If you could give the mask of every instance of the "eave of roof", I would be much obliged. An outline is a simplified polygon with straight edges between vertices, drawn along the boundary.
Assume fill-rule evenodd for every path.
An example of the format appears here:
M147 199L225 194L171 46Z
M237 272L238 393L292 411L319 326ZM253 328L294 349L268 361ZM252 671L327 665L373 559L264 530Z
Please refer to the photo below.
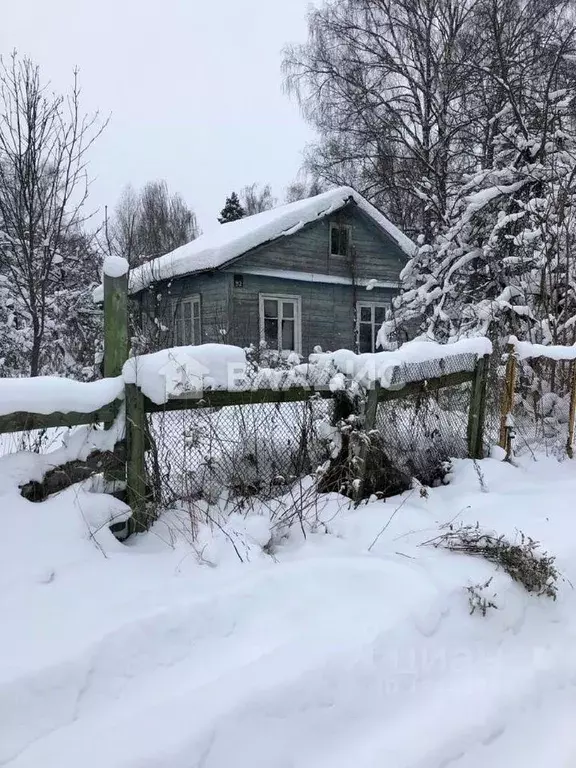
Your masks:
M175 250L131 270L129 281L129 293L137 293L151 285L185 275L209 272L225 267L250 252L283 237L291 236L303 228L336 212L352 203L356 204L361 212L393 240L408 259L415 252L416 246L379 211L351 187L341 187L316 196L219 226L214 230ZM101 301L104 293L101 286L94 291L94 301Z

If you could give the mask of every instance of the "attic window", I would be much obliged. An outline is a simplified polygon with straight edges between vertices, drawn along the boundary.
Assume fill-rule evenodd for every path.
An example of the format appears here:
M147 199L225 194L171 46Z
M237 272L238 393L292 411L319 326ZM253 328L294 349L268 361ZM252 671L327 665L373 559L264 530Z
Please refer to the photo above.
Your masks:
M341 224L331 223L330 228L330 238L331 256L348 256L351 237L351 226Z

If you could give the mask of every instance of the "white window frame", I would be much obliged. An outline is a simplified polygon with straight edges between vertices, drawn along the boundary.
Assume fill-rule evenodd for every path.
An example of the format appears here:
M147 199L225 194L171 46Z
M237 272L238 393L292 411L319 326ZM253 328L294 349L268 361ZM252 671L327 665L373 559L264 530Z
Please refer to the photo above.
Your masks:
M260 342L265 341L264 324L264 302L268 300L279 302L278 322L279 336L281 332L281 302L290 302L294 304L294 332L295 350L279 350L282 352L294 351L301 355L302 343L301 314L301 296L288 294L267 294L259 293L259 320Z
M359 353L360 351L360 325L362 324L367 325L367 322L361 323L361 308L371 308L371 318L372 348L371 352L376 352L376 343L379 327L376 327L375 316L375 312L376 308L383 308L387 310L391 308L391 301L382 300L380 301L356 301L356 346Z
M198 345L202 343L202 329L201 298L200 294L193 294L177 297L173 297L171 301L171 321L173 324L173 340L175 345ZM178 329L177 325L179 321L177 314L184 311L184 307L187 303L191 305L191 325L189 330L191 342L184 339L178 340ZM199 338L195 339L194 318L194 305L198 305L198 330Z
M329 235L329 252L331 257L342 258L348 258L352 244L352 225L343 223L344 224L339 224L336 222L330 222ZM332 233L334 229L346 229L348 232L348 253L344 254L332 253Z

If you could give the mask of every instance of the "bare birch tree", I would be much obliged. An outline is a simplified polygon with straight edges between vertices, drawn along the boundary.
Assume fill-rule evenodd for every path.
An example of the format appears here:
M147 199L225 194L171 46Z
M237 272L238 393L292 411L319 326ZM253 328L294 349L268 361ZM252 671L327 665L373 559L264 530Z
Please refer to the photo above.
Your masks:
M321 141L308 151L308 166L313 174L330 183L349 183L385 209L410 232L425 232L429 238L445 216L456 158L464 163L471 117L462 107L473 86L468 74L478 48L468 22L477 0L337 0L309 12L309 42L287 49L284 63L288 90L297 95L305 115L321 136Z
M267 184L261 187L256 183L243 187L240 192L240 201L246 215L249 216L274 208L277 202L275 197L273 196L271 186Z
M41 80L39 68L28 59L14 53L8 60L0 59L0 225L2 232L0 243L0 271L7 281L17 308L16 330L27 349L27 368L31 376L40 374L47 330L54 305L54 294L62 279L62 270L79 269L79 264L68 265L63 255L64 245L75 237L85 220L84 212L89 183L86 164L87 152L105 126L97 115L84 115L81 110L78 77L75 71L70 92L65 96L52 93Z
M146 183L140 192L136 192L131 185L126 187L116 208L110 230L110 248L128 259L129 263L134 266L166 253L196 238L199 232L196 216L178 193L170 193L166 182L158 180Z

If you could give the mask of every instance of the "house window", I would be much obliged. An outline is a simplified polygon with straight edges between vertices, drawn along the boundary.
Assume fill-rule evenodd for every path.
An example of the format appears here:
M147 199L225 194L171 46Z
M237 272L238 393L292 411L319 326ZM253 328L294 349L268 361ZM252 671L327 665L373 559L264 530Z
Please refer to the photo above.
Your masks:
M349 252L351 237L351 231L352 229L350 225L331 223L330 228L330 251L332 256L348 256Z
M358 302L356 307L357 311L357 343L359 353L376 352L376 339L381 325L385 319L386 312L390 304L380 303Z
M260 294L260 340L265 342L270 349L276 349L280 351L294 351L301 353L301 302L300 297L296 296Z
M186 345L196 345L201 343L201 329L200 296L198 295L173 299L172 305L172 309L174 333L173 332L174 343L179 346Z

